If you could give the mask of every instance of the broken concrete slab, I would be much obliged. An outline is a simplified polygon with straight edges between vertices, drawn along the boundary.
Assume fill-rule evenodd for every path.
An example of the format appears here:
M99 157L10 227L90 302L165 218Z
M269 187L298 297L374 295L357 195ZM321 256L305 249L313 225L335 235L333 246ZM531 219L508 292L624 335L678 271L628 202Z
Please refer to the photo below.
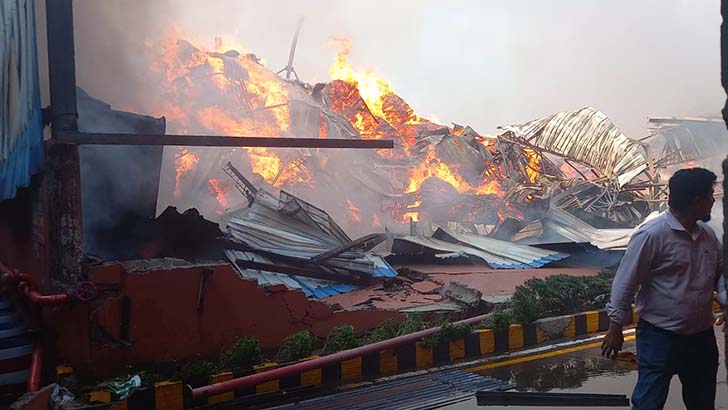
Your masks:
M449 298L470 306L474 306L480 303L483 294L478 290L458 282L453 281L442 287L442 293Z
M432 281L422 281L416 282L411 284L411 288L416 291L423 294L428 294L435 293L442 285L439 284Z

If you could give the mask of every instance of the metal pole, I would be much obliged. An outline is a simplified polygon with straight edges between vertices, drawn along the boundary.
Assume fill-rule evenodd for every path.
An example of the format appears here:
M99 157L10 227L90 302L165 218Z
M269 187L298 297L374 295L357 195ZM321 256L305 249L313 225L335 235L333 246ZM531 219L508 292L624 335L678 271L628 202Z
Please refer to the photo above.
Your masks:
M393 140L359 139L298 138L292 137L259 137L239 136L193 135L122 134L100 133L68 132L60 131L54 139L54 145L69 144L118 145L212 146L219 147L261 147L294 148L337 148L360 149L393 149Z
M78 146L54 144L47 151L46 187L49 199L48 208L52 271L58 273L58 278L71 283L77 282L81 273L82 245L80 166ZM54 136L61 131L77 131L76 87L72 0L46 0L47 34L52 130Z
M298 21L296 31L293 39L291 48L289 54L287 69L286 79L290 79L291 73L295 73L293 66L293 62L298 39L302 25L303 21L303 17L300 17Z

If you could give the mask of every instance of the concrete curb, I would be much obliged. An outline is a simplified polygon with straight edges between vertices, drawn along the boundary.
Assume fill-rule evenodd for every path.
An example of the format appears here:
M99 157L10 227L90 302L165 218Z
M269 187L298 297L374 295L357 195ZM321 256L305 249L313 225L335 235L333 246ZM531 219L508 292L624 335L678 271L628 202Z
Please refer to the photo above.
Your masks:
M308 386L339 386L409 372L448 365L456 362L493 354L506 353L530 347L589 336L607 330L609 325L609 319L605 310L598 310L541 319L527 325L511 324L507 330L496 332L491 329L479 329L457 340L439 343L430 349L424 348L419 341L393 349L388 349L337 363L333 365L300 373L284 379L273 380L250 388L208 397L206 403L193 403L180 382L166 382L135 391L125 400L111 404L109 408L123 410L156 409L180 409L209 404L221 403L252 395L273 393L284 390ZM227 372L215 375L210 381L214 383L229 380L256 372L262 372L291 364L267 363L244 372ZM632 324L639 320L633 307Z

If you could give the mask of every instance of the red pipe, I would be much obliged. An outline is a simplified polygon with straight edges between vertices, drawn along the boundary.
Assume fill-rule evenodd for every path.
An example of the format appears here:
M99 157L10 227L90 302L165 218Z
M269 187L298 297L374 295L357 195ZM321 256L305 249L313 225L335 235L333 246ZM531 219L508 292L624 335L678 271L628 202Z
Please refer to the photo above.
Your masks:
M57 294L51 295L41 295L37 290L31 289L30 285L26 282L21 282L20 286L23 290L25 295L34 303L44 305L49 305L62 304L67 302L71 299L68 293Z
M268 371L196 388L192 390L193 400L203 399L207 397L236 390L242 388L253 387L258 384L281 378L347 360L384 349L391 349L432 335L438 332L440 327L432 328L367 345L352 349L339 352L326 356L298 363ZM481 315L454 323L455 325L464 324L476 324L486 319L489 315Z
M0 263L0 273L2 273L0 279L3 282L8 282L10 283L24 281L34 284L36 283L32 274L24 273L14 272L1 262Z
M28 392L38 391L40 387L42 370L42 366L44 351L43 344L37 343L32 354L27 385L26 387Z

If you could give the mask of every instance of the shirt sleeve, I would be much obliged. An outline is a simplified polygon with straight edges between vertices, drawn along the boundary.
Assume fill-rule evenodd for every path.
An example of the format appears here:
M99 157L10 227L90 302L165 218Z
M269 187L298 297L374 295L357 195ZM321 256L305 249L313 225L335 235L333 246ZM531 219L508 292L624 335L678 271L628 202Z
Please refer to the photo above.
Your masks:
M719 249L718 254L718 267L716 289L715 289L717 294L716 299L718 303L722 306L726 305L728 301L728 294L726 286L725 276L724 269L725 271L724 259L722 249Z
M610 301L607 305L607 313L611 321L620 324L625 325L631 322L632 315L632 311L631 307L637 287L640 284L649 276L650 268L653 257L653 252L652 241L648 232L644 231L637 231L630 240L624 255L621 261L612 285Z

